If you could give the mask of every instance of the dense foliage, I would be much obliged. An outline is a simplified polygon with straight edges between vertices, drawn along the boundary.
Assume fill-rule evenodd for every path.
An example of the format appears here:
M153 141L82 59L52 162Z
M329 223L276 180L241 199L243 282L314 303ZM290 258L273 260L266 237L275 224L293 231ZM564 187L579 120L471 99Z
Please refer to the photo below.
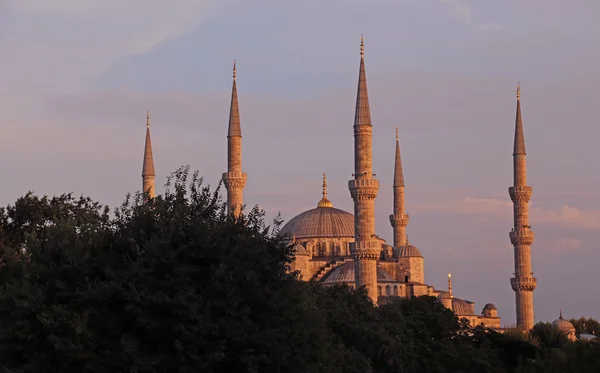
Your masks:
M169 181L165 194L152 200L143 195L129 196L111 216L107 208L88 198L76 198L69 194L47 199L29 193L0 212L0 366L7 372L258 372L363 372L600 372L600 343L570 343L541 327L534 339L476 329L472 330L431 297L399 299L375 308L364 292L344 287L325 288L316 283L299 281L289 270L292 253L285 240L277 235L280 221L265 227L263 213L255 208L237 219L227 215L219 194L204 186L196 174L189 179L187 169L180 169Z

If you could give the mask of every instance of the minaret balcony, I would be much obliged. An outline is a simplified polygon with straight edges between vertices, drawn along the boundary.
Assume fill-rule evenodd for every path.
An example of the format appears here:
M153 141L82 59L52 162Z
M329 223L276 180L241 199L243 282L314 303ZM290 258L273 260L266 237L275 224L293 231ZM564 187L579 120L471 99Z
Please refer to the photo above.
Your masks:
M529 246L533 243L534 239L534 232L528 228L522 227L523 228L514 229L509 232L509 236L512 244L515 246Z
M348 182L348 186L353 200L367 200L376 198L379 187L379 181L375 179L353 179Z
M408 225L409 219L409 215L405 214L393 214L389 216L390 222L393 227L405 227Z
M509 193L510 197L513 202L527 202L530 200L532 193L532 186L523 185L521 186L513 186L509 187Z
M222 179L226 189L243 189L245 185L247 178L247 174L244 172L226 172L222 174Z
M534 291L537 286L537 280L535 277L531 277L517 276L519 277L514 277L510 279L511 286L514 291Z

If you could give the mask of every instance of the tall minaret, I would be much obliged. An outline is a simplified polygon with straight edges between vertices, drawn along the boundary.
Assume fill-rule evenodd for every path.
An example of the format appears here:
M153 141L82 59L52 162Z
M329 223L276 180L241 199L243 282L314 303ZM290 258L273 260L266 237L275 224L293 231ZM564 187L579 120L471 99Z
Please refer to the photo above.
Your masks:
M516 294L516 304L517 326L525 330L532 330L534 323L533 291L536 287L537 280L533 276L531 264L531 245L534 239L534 233L530 228L528 214L529 210L528 204L532 194L532 187L527 185L526 176L526 155L520 101L520 87L517 86L517 103L513 158L514 176L514 186L509 188L509 194L514 206L514 226L509 235L514 248L515 272L515 277L511 278L511 286Z
M352 254L355 264L355 277L356 287L366 286L369 297L377 303L377 263L381 250L381 244L377 239L375 233L375 217L374 204L380 184L372 172L372 128L369 104L364 59L364 42L361 35L361 54L354 127L354 138L355 168L354 179L348 182L350 193L354 203L355 231L355 242L352 246Z
M237 94L236 75L236 64L234 60L233 69L233 81L228 132L228 172L223 173L222 177L227 193L227 205L228 213L232 214L237 217L240 213L243 202L243 191L247 178L247 174L242 171L242 137Z
M148 192L150 198L154 198L155 194L155 170L154 166L152 149L150 131L150 116L149 111L147 112L146 133L144 155L142 173L142 189L143 193Z
M404 195L405 186L404 181L399 143L398 126L396 126L396 146L395 163L393 188L394 194L394 207L393 214L389 216L394 233L394 241L393 243L394 247L399 247L406 244L407 240L406 228L409 221L409 215L405 214Z

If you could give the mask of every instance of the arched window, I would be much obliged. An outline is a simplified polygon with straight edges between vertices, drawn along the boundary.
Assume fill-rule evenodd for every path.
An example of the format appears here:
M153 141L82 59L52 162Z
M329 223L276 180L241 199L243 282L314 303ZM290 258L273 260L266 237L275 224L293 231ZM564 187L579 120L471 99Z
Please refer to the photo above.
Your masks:
M378 295L381 296L382 295L382 291L381 286L378 286Z
M386 295L389 296L391 295L391 289L389 285L387 285L386 288Z
M395 285L393 289L393 294L394 296L398 296L398 287Z

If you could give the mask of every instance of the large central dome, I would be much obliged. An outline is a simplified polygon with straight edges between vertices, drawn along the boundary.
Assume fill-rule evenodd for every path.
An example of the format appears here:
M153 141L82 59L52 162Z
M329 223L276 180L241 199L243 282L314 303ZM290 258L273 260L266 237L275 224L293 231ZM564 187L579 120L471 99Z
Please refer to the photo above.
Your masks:
M354 223L354 216L348 212L332 207L333 205L327 198L326 180L324 174L323 187L323 197L316 208L306 211L293 218L283 226L280 232L281 235L295 236L296 239L337 237L354 238L355 234Z

